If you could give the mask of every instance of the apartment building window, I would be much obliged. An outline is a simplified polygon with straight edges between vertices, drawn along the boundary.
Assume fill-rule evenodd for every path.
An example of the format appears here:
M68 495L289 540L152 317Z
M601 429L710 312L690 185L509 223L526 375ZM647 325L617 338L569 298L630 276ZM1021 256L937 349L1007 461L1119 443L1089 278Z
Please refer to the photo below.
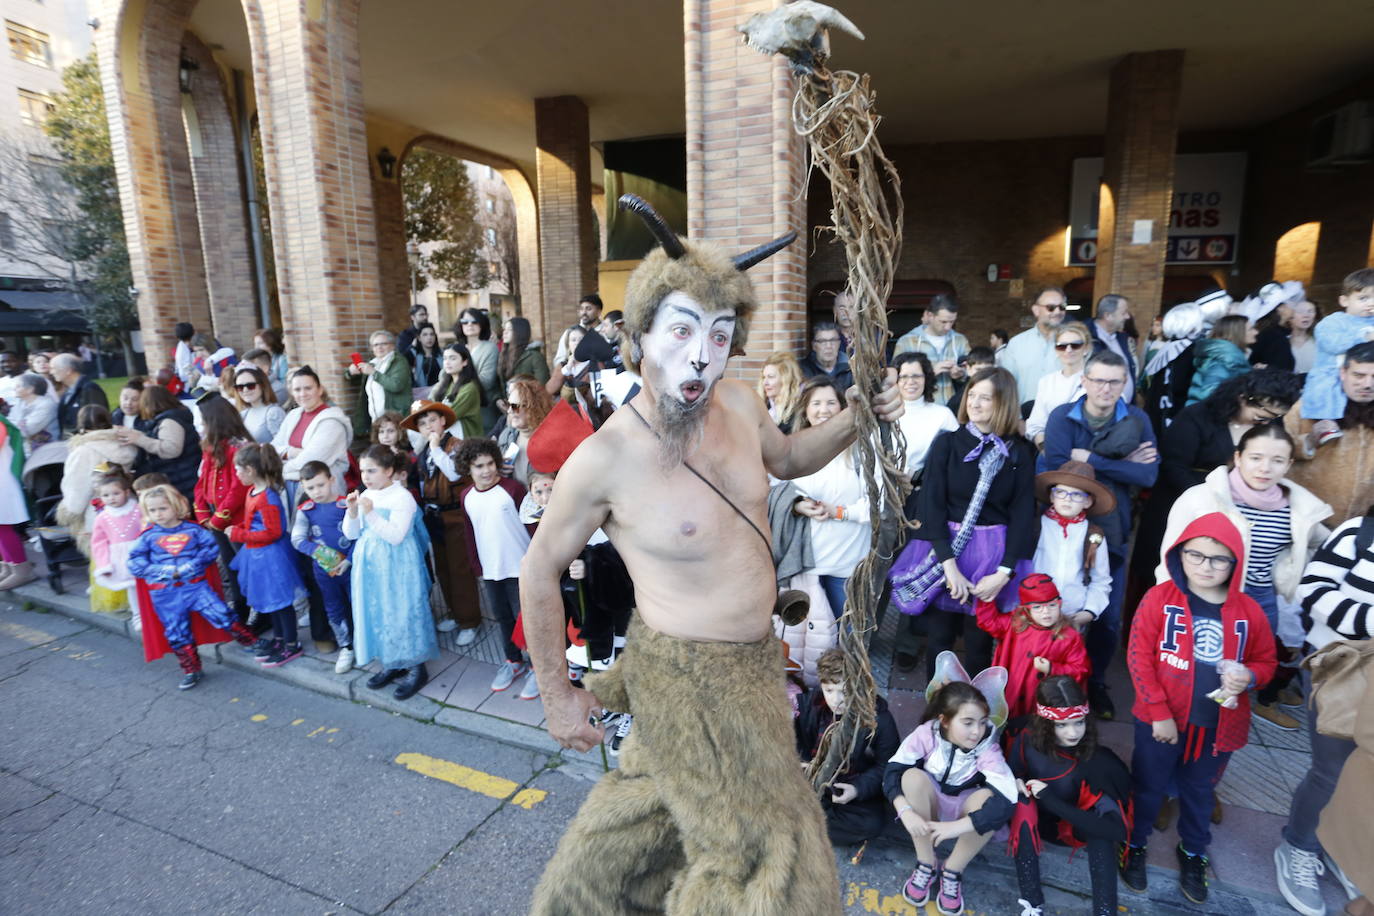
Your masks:
M13 55L16 59L42 67L51 68L52 60L50 37L46 34L6 19L7 38Z
M14 248L14 242L13 227L10 215L6 212L0 211L0 249L7 250Z
M46 95L21 88L18 91L19 99L20 117L23 124L32 127L41 127L55 107L51 99Z
M495 202L493 198L487 197L485 200L485 206L488 213L495 213Z
M496 229L491 227L484 228L484 234L487 244L494 245L497 243L497 236Z
M459 302L458 295L451 291L441 290L436 292L436 303L439 314L437 323L441 327L448 328L456 324L459 310Z

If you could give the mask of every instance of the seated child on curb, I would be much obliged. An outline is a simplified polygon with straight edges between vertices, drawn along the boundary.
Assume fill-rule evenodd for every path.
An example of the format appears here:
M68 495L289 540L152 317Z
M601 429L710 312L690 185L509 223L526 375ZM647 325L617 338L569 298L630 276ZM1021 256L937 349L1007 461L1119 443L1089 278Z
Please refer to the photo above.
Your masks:
M831 842L837 845L857 845L880 835L890 822L883 787L884 769L899 747L899 736L895 722L885 700L880 695L876 700L876 729L860 729L849 759L840 768L821 801ZM821 655L816 666L819 684L802 697L795 727L798 751L804 763L813 761L821 749L822 739L843 714L846 706L845 673L845 652L833 647Z
M291 543L294 548L311 559L310 564L330 626L340 649L334 672L343 675L351 671L355 661L351 599L351 558L353 542L342 534L342 524L347 505L327 464L312 460L301 467L300 480L306 499L299 506L292 526Z
M472 484L462 489L459 498L468 528L469 559L488 604L502 627L505 661L490 684L493 692L507 690L518 677L528 674L519 695L522 700L539 698L538 683L521 650L511 639L519 610L519 578L520 566L531 540L529 528L521 522L519 509L527 491L514 477L502 477L500 471L502 460L500 448L492 439L465 439L456 457L460 473L471 478Z
M273 446L250 443L239 448L234 454L234 468L240 479L249 489L242 512L242 523L230 526L227 531L230 542L244 544L229 565L237 573L240 590L251 607L272 620L274 637L261 639L251 651L265 668L279 667L300 656L303 650L298 638L295 602L305 592L287 534L287 515L281 494L284 489L281 460Z
M993 704L976 686L953 678L933 691L921 724L903 742L884 770L884 791L913 842L918 863L903 888L903 898L921 908L931 896L938 875L940 879L936 902L939 911L950 916L963 912L963 870L998 829L1009 821L1017 796L1015 781L998 745L995 724L990 720ZM953 838L957 842L941 868L936 858L936 847ZM937 662L937 686L940 668L953 653L945 652Z
M995 603L976 600L975 609L978 626L998 641L992 663L1008 670L1008 682L1005 695L1009 710L1009 731L1020 731L1034 711L1036 690L1042 680L1052 675L1068 675L1081 685L1085 685L1091 666L1081 637L1062 612L1060 595L1053 580L1046 574L1037 572L1025 577L1019 585L1019 604L1008 614L1001 613Z
M1132 712L1136 719L1132 762L1134 819L1129 843L1121 859L1121 879L1135 892L1146 890L1146 845L1167 788L1176 784L1179 798L1179 883L1184 896L1198 905L1207 900L1206 855L1215 787L1232 752L1246 745L1251 714L1248 688L1267 684L1276 669L1275 641L1260 606L1241 591L1244 550L1240 533L1226 515L1211 512L1190 523L1165 555L1171 579L1148 590L1136 612L1128 641L1127 660L1136 697Z
M155 646L164 641L177 658L184 675L177 688L184 690L192 688L202 679L202 668L193 632L193 611L212 626L229 632L242 646L253 646L254 634L230 612L219 593L207 582L207 570L217 562L219 550L213 535L206 529L185 519L191 510L184 496L171 485L159 485L143 490L138 505L149 525L129 551L128 571L145 582L149 591L153 620L145 620L145 658L153 659ZM162 633L148 631L159 623ZM157 648L157 656L167 649Z
M1032 568L1052 577L1061 597L1063 614L1080 634L1108 607L1112 583L1104 531L1090 521L1090 517L1108 515L1114 511L1116 503L1112 490L1096 482L1094 467L1085 462L1067 461L1060 468L1037 475L1035 485L1038 500L1049 506L1041 516L1037 547L1032 560Z
M1040 878L1039 855L1044 841L1077 849L1086 846L1093 898L1093 916L1114 916L1118 912L1117 897L1116 851L1125 839L1129 822L1130 776L1123 762L1109 749L1098 744L1096 721L1091 716L1084 687L1067 676L1056 675L1043 680L1037 690L1035 713L1028 728L1016 738L1007 757L1021 794L1011 825L1010 850L1016 862L1022 916L1043 916L1044 896Z

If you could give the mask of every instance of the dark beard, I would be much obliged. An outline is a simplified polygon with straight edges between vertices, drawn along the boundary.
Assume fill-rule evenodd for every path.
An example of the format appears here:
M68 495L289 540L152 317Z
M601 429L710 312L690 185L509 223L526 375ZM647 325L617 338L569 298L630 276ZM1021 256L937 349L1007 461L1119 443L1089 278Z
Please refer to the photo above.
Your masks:
M658 396L652 428L658 439L658 457L660 468L666 473L679 468L700 443L703 435L711 389L708 387L695 403L689 404L665 393Z

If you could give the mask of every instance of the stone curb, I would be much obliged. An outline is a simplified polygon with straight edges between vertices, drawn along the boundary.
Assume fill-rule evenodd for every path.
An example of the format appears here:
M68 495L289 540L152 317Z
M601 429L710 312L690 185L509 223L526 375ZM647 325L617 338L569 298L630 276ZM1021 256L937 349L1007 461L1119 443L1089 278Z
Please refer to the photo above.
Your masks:
M418 695L402 702L393 696L394 684L375 691L364 686L370 673L360 668L347 675L335 675L332 663L304 656L279 668L267 669L233 643L221 643L199 647L203 660L269 679L281 681L321 694L350 701L426 723L443 725L461 732L561 758L562 766L572 773L593 780L605 772L599 751L583 753L562 749L544 730L520 723L443 704ZM55 612L141 644L141 637L133 630L128 618L90 611L83 595L53 593L45 584L36 583L0 593L0 600L30 608Z

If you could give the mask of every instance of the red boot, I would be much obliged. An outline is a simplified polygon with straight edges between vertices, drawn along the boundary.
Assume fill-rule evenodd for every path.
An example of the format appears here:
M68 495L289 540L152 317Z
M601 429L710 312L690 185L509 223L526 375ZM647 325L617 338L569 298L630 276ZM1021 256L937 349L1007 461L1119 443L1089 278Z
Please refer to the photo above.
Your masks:
M234 620L228 629L235 639L241 646L250 647L256 645L257 637L244 623L238 620Z
M195 687L203 677L201 660L198 654L196 645L193 643L172 649L184 673L183 678L179 684L177 689L186 690Z

